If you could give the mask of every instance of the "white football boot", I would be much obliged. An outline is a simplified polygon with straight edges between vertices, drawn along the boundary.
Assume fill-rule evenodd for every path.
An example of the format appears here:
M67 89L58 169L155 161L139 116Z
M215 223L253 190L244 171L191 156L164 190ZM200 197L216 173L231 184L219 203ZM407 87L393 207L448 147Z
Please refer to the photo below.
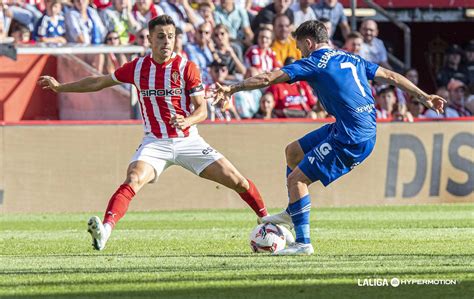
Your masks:
M314 251L312 244L308 244L300 243L295 242L286 247L286 248L279 251L273 253L273 255L311 255L315 252Z
M97 216L94 216L89 219L88 224L88 232L91 234L92 238L92 244L93 248L100 251L104 249L107 241L110 235L110 233L104 226L102 222Z
M287 212L288 211L284 210L282 212L277 214L265 216L260 219L261 223L266 223L281 224L289 227L290 231L294 226L291 217Z

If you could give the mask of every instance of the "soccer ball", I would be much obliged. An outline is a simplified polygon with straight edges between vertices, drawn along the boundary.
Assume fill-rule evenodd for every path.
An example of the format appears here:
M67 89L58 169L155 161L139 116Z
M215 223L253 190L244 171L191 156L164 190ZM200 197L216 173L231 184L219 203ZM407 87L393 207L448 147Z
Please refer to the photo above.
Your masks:
M265 223L263 224L259 224L251 233L249 239L251 248L253 252L276 252L285 248L286 245L291 243L295 241L293 236L289 230L283 226L271 223Z

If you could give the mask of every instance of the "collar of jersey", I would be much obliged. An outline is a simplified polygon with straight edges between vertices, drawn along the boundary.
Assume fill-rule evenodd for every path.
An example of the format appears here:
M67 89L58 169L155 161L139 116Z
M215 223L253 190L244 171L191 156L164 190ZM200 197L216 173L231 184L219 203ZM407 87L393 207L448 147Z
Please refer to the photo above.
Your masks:
M173 52L169 60L165 62L160 64L161 63L156 62L153 58L152 53L150 53L150 56L149 56L151 60L155 65L159 66L163 66L168 64L172 62L177 56L178 55L174 52Z

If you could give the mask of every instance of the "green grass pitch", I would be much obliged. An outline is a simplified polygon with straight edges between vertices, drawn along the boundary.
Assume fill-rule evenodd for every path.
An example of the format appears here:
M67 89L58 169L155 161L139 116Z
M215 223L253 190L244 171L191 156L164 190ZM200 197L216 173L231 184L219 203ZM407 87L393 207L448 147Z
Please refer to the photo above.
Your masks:
M427 298L474 298L474 204L384 207L313 208L311 238L316 251L313 256L281 257L251 253L247 236L255 225L255 218L250 210L220 210L128 213L118 225L104 251L93 251L85 224L91 214L0 215L0 298L246 298ZM390 281L394 277L402 280L425 279L455 279L456 285L410 285L371 287L357 286L365 279L386 279Z

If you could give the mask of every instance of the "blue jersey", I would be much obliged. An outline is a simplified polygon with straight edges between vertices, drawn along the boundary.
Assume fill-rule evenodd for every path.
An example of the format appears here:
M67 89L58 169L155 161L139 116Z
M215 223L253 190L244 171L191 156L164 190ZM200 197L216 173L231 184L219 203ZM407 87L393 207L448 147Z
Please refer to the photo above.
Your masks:
M36 30L35 31L35 35L37 39L44 37L49 38L62 36L63 38L65 35L65 20L62 15L58 15L54 21L48 15L44 14L40 19L37 24Z
M282 68L285 73L290 77L290 83L303 80L308 82L316 93L320 102L327 112L335 117L336 121L333 132L335 139L345 144L357 144L376 136L376 118L375 103L368 80L373 80L379 65L367 61L356 55L339 50L324 48L312 52L308 58L304 58Z

